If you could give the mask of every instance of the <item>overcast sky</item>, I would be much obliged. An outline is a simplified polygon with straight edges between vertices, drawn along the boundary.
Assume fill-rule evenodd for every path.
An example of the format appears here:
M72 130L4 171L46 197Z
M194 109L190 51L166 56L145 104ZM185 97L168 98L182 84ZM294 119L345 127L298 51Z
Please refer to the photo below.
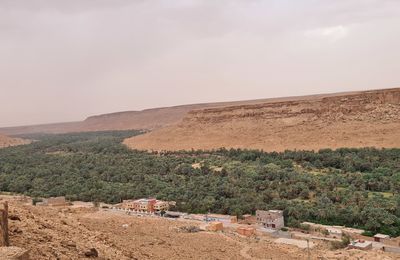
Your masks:
M103 113L202 102L239 100L356 90L362 90L395 87L400 86L400 1L394 0L209 0L0 0L0 126L7 126L81 120L88 116Z

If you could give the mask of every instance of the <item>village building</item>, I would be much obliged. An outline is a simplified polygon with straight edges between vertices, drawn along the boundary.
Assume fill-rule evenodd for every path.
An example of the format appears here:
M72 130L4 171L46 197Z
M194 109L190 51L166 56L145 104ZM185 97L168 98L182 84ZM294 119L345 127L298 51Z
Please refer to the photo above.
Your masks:
M155 204L154 205L154 210L157 212L166 211L168 210L170 205L169 204L168 202L164 201L157 200Z
M206 230L208 231L212 231L214 232L218 231L222 231L223 229L223 223L221 222L211 222L206 226Z
M390 236L388 235L380 234L376 234L374 237L374 241L377 242L381 242L381 243L385 241L386 240L390 239Z
M117 206L120 208L127 210L144 213L153 213L157 212L166 211L169 209L170 203L166 201L156 200L158 199L152 198L141 198L143 199L131 200L125 200L120 204Z
M255 228L253 227L238 227L237 229L237 233L244 236L249 237L255 234Z
M270 210L266 211L262 210L257 210L256 213L256 220L258 224L262 224L265 227L275 229L280 229L284 226L284 222L283 211L279 210Z

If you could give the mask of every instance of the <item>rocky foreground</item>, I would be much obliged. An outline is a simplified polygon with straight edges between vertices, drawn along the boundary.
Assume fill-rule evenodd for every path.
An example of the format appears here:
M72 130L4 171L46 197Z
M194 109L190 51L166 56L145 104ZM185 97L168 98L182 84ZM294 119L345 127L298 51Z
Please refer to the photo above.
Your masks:
M199 225L197 223L146 217L142 218L130 216L117 212L108 211L87 207L37 207L28 205L20 201L10 201L10 239L11 245L29 250L30 259L85 259L89 258L102 259L232 259L307 259L307 250L288 245L279 244L275 243L273 238L263 235L247 238L239 235L229 230L219 233L207 232L190 232L194 229L188 227ZM330 250L329 244L320 242L311 251L311 259L396 259L396 255L392 255L378 251L338 250L334 251Z

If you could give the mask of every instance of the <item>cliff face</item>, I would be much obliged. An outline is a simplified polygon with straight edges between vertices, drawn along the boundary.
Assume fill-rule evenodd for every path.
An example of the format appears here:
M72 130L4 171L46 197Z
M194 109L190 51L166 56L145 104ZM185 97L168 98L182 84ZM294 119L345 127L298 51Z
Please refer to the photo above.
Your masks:
M269 151L275 150L279 151L287 149L309 149L374 146L379 147L400 147L400 89L381 90L325 96L318 96L301 100L274 101L257 104L249 104L191 111L180 123L170 127L160 129L142 136L138 136L124 141L128 146L136 149L159 150L204 149L211 149L223 147L263 149Z
M224 123L247 119L254 120L269 120L274 121L285 120L297 124L305 120L310 121L315 121L320 120L328 122L332 122L340 120L365 120L370 121L374 119L381 120L397 120L396 115L398 115L398 109L400 102L400 90L373 91L345 96L327 97L319 99L299 101L278 102L220 108L191 111L188 116L184 120L184 124L193 124Z
M187 113L193 110L214 107L223 107L233 105L260 103L263 100L252 100L250 101L226 102L214 103L194 104L160 108L149 109L140 111L129 111L106 114L88 117L86 120L77 122L61 123L14 127L0 128L0 133L8 135L14 135L36 133L62 133L79 132L96 131L119 130L134 130L148 129L152 130L178 123L185 117Z

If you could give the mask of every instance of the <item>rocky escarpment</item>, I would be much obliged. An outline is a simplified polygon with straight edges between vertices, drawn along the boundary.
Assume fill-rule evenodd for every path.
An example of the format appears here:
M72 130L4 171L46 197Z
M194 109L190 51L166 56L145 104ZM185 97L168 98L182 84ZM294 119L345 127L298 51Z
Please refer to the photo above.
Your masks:
M400 89L389 89L318 97L301 100L291 100L279 102L270 102L191 111L182 122L174 126L161 129L142 136L135 137L124 141L127 145L138 149L157 150L204 149L211 149L223 147L244 148L252 148L268 150L335 148L342 147L363 147L367 146L384 147L400 147L400 94Z
M0 128L0 134L15 135L37 133L63 133L80 132L97 131L120 130L139 130L148 129L152 130L178 123L185 117L187 113L193 110L214 107L222 107L234 105L251 104L263 102L263 100L252 100L248 101L228 102L195 104L149 109L139 111L129 111L105 114L88 117L84 121L50 124L12 127Z
M393 89L382 91L373 91L354 94L346 96L328 97L319 99L300 101L277 102L219 108L190 111L189 116L184 119L184 123L189 123L193 122L202 123L219 123L248 118L259 120L269 120L289 118L305 118L312 121L320 119L327 121L332 121L341 120L346 118L356 120L368 120L372 119L385 120L396 120L397 118L400 101L400 89Z

